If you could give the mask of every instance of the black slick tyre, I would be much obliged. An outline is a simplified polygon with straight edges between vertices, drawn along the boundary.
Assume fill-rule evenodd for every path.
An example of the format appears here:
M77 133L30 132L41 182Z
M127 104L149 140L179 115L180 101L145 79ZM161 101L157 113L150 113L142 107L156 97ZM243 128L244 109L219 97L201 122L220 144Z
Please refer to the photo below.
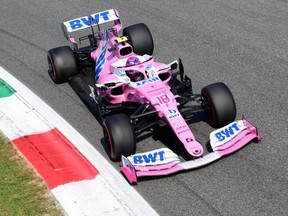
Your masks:
M68 81L68 78L72 77L74 75L78 74L77 62L74 53L70 47L68 46L62 46L64 47L59 47L49 50L47 54L47 59L49 68L48 72L50 76L54 83L59 84L64 83Z
M104 137L106 141L108 149L108 153L112 161L120 161L121 159L121 155L128 156L135 154L136 150L136 142L132 125L128 116L124 114L117 114L109 116L108 116L104 119L103 124L103 129Z
M127 27L123 29L123 35L128 37L128 42L133 48L134 53L140 55L149 54L147 55L152 55L154 48L154 44L151 32L150 31L147 26L143 23L139 23Z
M207 86L202 89L201 94L204 100L207 104L208 108L206 112L208 118L208 122L211 126L215 128L219 128L225 126L230 123L234 121L236 117L236 107L234 99L232 94L228 87L223 83L221 82L217 82L219 83L214 83Z

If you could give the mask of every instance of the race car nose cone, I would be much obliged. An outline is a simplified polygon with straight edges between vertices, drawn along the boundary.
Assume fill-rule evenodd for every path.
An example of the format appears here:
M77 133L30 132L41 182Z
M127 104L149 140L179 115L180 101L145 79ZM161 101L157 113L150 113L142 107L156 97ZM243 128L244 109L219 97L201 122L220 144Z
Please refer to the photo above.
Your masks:
M192 150L192 154L196 156L201 154L202 152L200 148L193 148Z

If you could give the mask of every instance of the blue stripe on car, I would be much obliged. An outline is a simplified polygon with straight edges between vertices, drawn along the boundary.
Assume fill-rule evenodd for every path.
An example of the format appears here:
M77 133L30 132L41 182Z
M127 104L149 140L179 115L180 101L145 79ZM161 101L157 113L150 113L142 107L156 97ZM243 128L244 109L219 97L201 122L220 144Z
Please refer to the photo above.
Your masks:
M100 54L96 62L95 71L95 78L96 84L97 82L100 77L101 73L103 69L104 64L106 60L106 54L108 42L109 37L107 29L104 29L103 36L104 34L104 42L103 42Z

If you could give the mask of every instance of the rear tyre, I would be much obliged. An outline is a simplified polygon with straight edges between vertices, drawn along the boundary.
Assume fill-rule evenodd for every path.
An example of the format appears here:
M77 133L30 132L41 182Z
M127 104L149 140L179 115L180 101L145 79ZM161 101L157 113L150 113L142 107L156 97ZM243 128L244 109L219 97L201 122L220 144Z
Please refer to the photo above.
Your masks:
M205 101L208 105L208 110L207 108L206 113L208 118L208 122L211 126L215 128L219 128L225 126L230 123L234 121L236 117L236 107L234 99L232 94L227 86L223 83L219 82L219 83L210 84L202 89L201 94Z
M48 72L50 76L54 83L59 84L67 82L70 77L74 75L78 74L78 71L76 59L74 53L70 47L68 46L62 46L64 47L59 47L49 50L47 54L47 59L49 68Z
M132 126L130 120L128 116L124 114L116 114L114 115L108 116L104 119L103 124L103 129L104 137L106 141L108 148L108 152L110 157L112 161L120 161L121 159L121 155L128 156L135 154L136 150L136 144L133 127Z
M152 55L154 48L154 44L151 32L150 31L147 26L143 23L139 23L127 27L123 29L123 34L124 36L128 36L128 42L133 48L134 53L138 54L139 55L143 55L145 54Z

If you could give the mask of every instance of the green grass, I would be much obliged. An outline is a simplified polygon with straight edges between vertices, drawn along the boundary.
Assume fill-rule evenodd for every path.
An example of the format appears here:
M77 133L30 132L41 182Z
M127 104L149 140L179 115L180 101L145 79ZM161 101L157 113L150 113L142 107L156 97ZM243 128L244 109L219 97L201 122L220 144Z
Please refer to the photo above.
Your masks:
M17 151L9 141L0 134L0 216L19 216L49 215L54 216L64 215L54 198L49 192L49 190L41 178L36 174L31 166L23 157L19 155Z

